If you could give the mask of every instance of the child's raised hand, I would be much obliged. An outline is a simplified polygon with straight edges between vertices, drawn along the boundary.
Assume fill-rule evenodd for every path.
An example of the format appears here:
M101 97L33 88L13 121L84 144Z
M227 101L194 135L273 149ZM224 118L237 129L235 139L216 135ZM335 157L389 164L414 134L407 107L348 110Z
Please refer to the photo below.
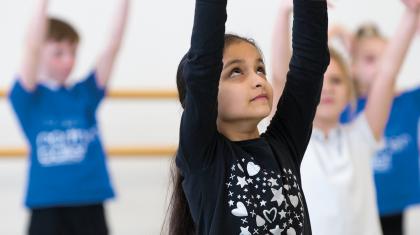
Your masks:
M401 0L405 6L409 9L413 11L418 12L420 8L420 0Z
M280 9L285 11L289 13L291 13L293 9L293 0L281 0L280 3Z
M335 6L335 1L331 0L326 0L328 8L334 8Z

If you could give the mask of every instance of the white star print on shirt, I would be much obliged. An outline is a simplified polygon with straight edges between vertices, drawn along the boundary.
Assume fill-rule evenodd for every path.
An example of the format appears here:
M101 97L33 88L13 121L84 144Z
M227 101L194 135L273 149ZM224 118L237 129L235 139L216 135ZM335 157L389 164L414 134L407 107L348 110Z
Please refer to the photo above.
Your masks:
M240 227L241 231L242 232L238 235L251 235L251 233L249 231L249 226L245 227Z
M276 201L278 204L279 207L283 202L285 199L285 198L282 192L282 187L279 187L281 188L277 190L273 188L272 187L273 199L272 197L271 202Z
M280 214L281 218L285 218L286 214L286 213L283 209L280 213L279 211L279 216Z
M281 235L281 232L283 232L283 229L280 228L278 224L275 228L270 230L271 234L276 235Z
M278 186L277 180L271 177L268 181L270 182L272 187L274 186Z
M279 234L286 233L287 228L294 228L289 231L302 231L303 211L302 205L298 205L300 200L300 192L295 190L300 190L299 185L291 179L293 179L286 170L284 175L268 171L262 168L258 172L254 171L256 168L248 167L252 163L256 166L261 167L253 162L245 161L243 170L232 170L226 175L227 181L226 187L229 197L227 203L230 211L233 207L232 215L237 217L242 226L239 226L236 235L241 234L247 235L258 234L263 235ZM244 210L249 215L243 216L239 216L239 210ZM236 169L241 169L240 160L234 164ZM289 199L292 200L293 207L289 206ZM294 223L289 224L292 217ZM295 198L299 199L297 205ZM234 208L236 203L241 203ZM291 198L290 195L298 195ZM302 215L297 218L296 215ZM280 225L284 223L283 227Z
M242 188L249 183L246 182L246 178L244 177L239 177L238 175L237 179L238 179L237 185L240 185L241 187Z

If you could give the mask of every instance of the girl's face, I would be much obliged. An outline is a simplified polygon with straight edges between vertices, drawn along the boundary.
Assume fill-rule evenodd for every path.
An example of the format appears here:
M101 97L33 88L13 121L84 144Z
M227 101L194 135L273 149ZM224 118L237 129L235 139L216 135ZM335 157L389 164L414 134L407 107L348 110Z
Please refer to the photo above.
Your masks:
M261 55L257 48L246 42L234 42L225 49L223 59L223 68L219 84L218 103L218 118L220 121L227 122L252 120L259 121L266 117L270 114L272 106L272 88L266 77L265 66Z
M315 118L319 120L337 121L338 123L339 118L345 107L349 103L350 97L350 85L343 70L341 68L335 59L332 58L330 63L324 76L323 88L322 88L320 104L318 105Z
M357 83L360 88L360 86L364 89L369 88L373 81L375 77L378 67L379 62L386 45L386 41L377 37L373 37L369 38L362 39L358 41L353 55L353 59L352 70L353 76Z

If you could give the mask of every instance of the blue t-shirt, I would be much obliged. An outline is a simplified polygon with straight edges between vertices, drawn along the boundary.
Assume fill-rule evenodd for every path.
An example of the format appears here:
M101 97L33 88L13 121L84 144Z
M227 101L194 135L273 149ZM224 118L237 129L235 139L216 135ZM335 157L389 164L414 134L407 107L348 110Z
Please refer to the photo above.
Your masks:
M420 88L403 93L394 99L392 108L388 122L384 133L385 141L385 147L377 153L373 160L373 165L379 211L382 216L400 213L408 206L413 204L420 203L420 183L419 160L419 149L420 111ZM341 121L346 122L352 119L355 115L351 113L349 108L342 114ZM358 113L365 108L366 99L358 99L356 113Z
M113 190L110 181L106 164L106 156L100 139L97 125L96 114L97 107L105 95L105 90L98 87L96 83L96 76L94 71L84 80L69 88L61 87L53 90L43 85L39 84L33 92L27 92L17 80L10 93L11 102L30 147L30 165L28 179L28 184L25 203L28 208L39 208L61 206L72 206L101 203L105 200L114 196Z

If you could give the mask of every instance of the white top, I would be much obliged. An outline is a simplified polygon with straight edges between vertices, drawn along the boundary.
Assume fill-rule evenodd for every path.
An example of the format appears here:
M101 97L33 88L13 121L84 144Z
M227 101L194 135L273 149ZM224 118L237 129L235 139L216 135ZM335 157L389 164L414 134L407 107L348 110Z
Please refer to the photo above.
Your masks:
M306 152L301 165L302 185L308 207L313 235L382 235L380 224L371 163L372 157L380 145L375 139L363 113L358 118L349 124L340 126L330 132L328 140L320 130L314 129Z

